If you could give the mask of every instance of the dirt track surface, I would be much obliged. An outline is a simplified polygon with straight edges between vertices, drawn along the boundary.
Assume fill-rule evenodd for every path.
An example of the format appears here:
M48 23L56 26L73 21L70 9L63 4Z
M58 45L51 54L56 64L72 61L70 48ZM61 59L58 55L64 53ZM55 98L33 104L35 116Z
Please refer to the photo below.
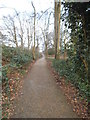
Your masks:
M51 73L47 67L47 62L46 64L45 58L41 58L43 59L40 59L35 63L25 79L24 80L23 89L22 87L22 92L23 94L18 98L20 99L16 100L14 104L16 105L15 111L13 116L11 117L16 118L77 118L77 115L73 112L72 107L69 103L68 105L67 102L66 98L60 89L56 84L55 79L51 74Z

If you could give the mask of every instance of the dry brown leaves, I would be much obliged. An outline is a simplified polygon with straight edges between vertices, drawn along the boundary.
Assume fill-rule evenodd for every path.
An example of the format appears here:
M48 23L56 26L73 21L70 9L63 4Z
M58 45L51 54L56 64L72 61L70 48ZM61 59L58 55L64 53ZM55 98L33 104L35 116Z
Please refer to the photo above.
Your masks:
M14 99L15 99L19 96L19 92L21 95L22 93L20 93L21 87L22 89L23 83L24 78L23 80L23 78L24 76L20 74L18 70L14 70L13 72L9 72L8 77L9 78L8 83L4 82L3 84L2 82L2 118L10 118L10 115L11 117L14 111L14 107L13 102L14 104ZM25 70L26 75L28 71L29 72L32 67L32 66L35 62L34 60L30 65L26 65L23 69L25 69Z
M88 107L87 100L86 99L82 99L82 98L79 94L79 90L74 87L69 81L67 84L64 77L61 78L59 75L51 65L52 65L52 62L48 60L47 59L48 63L47 61L48 67L50 70L52 74L55 78L56 80L56 85L57 83L59 87L60 86L61 89L64 93L67 99L68 104L72 103L70 104L72 104L72 108L74 112L76 112L78 116L84 118L88 117Z

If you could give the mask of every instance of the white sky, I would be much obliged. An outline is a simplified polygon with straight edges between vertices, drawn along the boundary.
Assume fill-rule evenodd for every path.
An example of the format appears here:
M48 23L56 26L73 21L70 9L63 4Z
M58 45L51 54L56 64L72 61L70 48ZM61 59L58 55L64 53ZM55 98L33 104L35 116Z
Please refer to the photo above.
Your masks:
M31 1L33 1L35 8L36 6L36 11L39 12L43 10L43 11L50 7L54 8L53 7L53 1L55 0L0 0L0 7L4 6L7 7L14 8L18 11L23 12L24 11L28 11L32 12L33 9L31 5ZM9 10L5 9L0 9L0 16L7 13L11 11L12 10L7 9Z
M54 6L54 0L0 0L0 25L2 24L2 16L6 16L7 14L11 14L15 11L14 10L9 8L15 8L17 12L18 11L21 12L26 12L24 11L32 13L33 11L32 4L31 6L31 1L32 1L36 9L36 12L39 13L42 11L44 11L49 8L53 8ZM8 7L6 8L1 8L2 7ZM52 26L51 30L53 28ZM51 22L52 24L52 21Z
M15 11L22 12L27 12L32 13L33 12L33 8L31 4L31 1L33 1L33 3L36 9L36 12L39 13L42 11L44 11L49 8L53 8L54 6L54 0L0 0L0 23L2 22L2 16L6 16L8 14L12 14L14 11L14 13L16 12L12 9L10 8L14 8L17 10ZM2 7L8 7L6 8L1 8Z

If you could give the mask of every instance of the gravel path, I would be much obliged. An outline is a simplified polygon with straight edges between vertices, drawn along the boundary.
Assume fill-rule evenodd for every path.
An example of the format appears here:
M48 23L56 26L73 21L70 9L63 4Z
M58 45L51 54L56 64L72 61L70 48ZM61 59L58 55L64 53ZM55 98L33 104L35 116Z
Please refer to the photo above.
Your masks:
M58 86L56 85L55 78L54 79L47 67L47 64L44 58L41 58L34 64L31 70L28 74L26 78L24 79L24 83L22 91L23 95L19 97L19 99L15 101L16 106L14 114L12 117L15 118L76 118L77 116L72 110L72 108L70 104L67 104L67 102L66 98Z

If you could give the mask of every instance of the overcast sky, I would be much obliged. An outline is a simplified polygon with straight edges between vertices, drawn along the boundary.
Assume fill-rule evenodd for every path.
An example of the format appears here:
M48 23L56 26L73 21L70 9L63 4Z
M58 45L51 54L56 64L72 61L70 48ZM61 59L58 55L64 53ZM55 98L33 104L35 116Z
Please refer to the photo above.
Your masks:
M7 16L9 14L13 14L11 13L16 12L12 9L11 8L17 9L16 10L16 11L21 12L27 12L32 13L33 12L33 8L31 4L31 1L32 1L36 9L37 14L38 13L41 13L41 11L44 11L49 8L54 8L54 0L4 0L0 0L0 26L2 23L2 16ZM51 29L53 29L53 25L49 27L51 27ZM52 20L51 23L53 23L53 19L50 20ZM6 8L1 8L3 7L8 7ZM43 22L44 21L40 22L43 23Z
M54 0L0 0L0 24L2 20L2 16L6 16L8 14L13 14L11 13L16 12L12 9L11 8L17 9L16 10L16 11L21 12L25 12L32 13L33 12L33 8L31 4L31 1L33 1L33 3L36 9L36 12L39 13L42 11L44 11L49 8L54 8ZM8 7L6 8L1 8L3 7Z
M36 11L39 12L43 10L43 11L50 7L52 7L53 9L54 3L53 5L53 0L4 0L0 0L0 7L5 7L3 6L7 7L14 8L18 11L23 12L24 11L28 11L32 12L33 9L31 5L31 1L33 1L34 4L36 8ZM9 10L5 9L0 9L0 16L4 14L6 14L10 12L12 10L7 9Z

